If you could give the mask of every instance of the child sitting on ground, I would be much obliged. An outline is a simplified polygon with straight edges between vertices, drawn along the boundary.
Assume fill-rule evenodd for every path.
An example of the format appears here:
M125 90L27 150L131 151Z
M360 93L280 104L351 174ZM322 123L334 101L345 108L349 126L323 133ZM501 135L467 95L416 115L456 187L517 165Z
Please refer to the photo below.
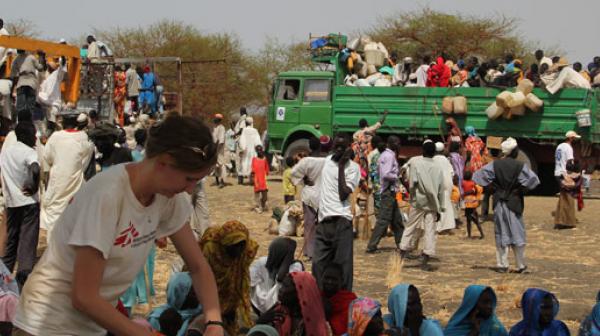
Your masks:
M285 158L286 168L283 173L282 183L283 185L284 203L286 204L290 202L295 200L296 190L296 186L292 183L291 179L292 169L296 162L293 157L289 157Z
M251 170L252 168L252 178L254 182L254 189L256 206L253 210L261 214L266 208L268 190L267 183L267 176L269 172L269 165L262 146L258 144L255 148L257 156L252 159Z
M484 239L484 234L480 225L477 210L483 192L483 188L475 183L472 179L472 171L465 171L464 176L463 183L462 181L463 196L465 207L465 215L467 223L467 230L468 238L471 238L471 222L473 221L477 227L480 233L480 239Z

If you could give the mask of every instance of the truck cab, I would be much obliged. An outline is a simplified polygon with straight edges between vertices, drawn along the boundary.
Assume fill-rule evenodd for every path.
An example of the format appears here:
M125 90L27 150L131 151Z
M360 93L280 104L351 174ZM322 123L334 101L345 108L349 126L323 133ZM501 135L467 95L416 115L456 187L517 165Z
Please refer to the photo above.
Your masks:
M304 151L308 148L308 138L313 137L318 137L323 134L332 134L332 99L334 87L334 72L326 71L304 71L300 72L285 72L280 74L274 83L272 101L268 111L270 148L275 152L280 152L284 147L286 157Z

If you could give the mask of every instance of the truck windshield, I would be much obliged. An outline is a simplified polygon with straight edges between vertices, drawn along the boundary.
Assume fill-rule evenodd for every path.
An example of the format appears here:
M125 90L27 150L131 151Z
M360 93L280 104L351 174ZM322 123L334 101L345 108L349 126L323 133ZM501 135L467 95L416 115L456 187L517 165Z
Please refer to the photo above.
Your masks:
M306 102L329 101L330 97L330 91L331 81L328 79L309 79L305 80L304 99L302 99Z
M281 80L280 83L277 96L277 100L296 100L298 96L300 85L300 80L294 79L289 79L285 80Z

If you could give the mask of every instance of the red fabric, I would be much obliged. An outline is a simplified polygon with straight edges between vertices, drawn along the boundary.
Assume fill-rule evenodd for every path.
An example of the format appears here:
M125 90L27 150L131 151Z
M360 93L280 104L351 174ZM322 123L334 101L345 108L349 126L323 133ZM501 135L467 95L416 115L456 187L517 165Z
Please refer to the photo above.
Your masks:
M329 299L331 303L332 307L332 313L329 322L334 335L340 336L346 333L348 329L348 312L351 302L357 298L356 294L352 292L344 290L341 290Z
M120 313L129 318L129 315L127 310L123 304L121 300L118 300L118 302L116 308Z
M462 185L463 190L464 194L475 191L475 187L476 185L474 181L470 180L463 180Z
M268 190L266 179L269 172L269 166L266 157L261 159L255 156L252 160L252 172L254 175L254 192L256 192Z
M467 169L472 172L476 172L484 166L483 161L482 154L485 155L487 154L487 150L485 145L479 137L475 136L469 136L465 142L465 146L466 150L470 152L471 154L468 168Z
M438 57L435 65L431 66L428 71L427 87L448 87L449 82L451 75L451 71L449 67L445 65L443 57Z
M291 275L295 284L305 329L304 335L309 336L326 336L328 332L327 324L321 298L321 294L314 278L311 273L305 272L293 272ZM292 325L291 318L286 308L280 305L277 310L286 313L284 321L275 327L277 329L280 336L292 335Z

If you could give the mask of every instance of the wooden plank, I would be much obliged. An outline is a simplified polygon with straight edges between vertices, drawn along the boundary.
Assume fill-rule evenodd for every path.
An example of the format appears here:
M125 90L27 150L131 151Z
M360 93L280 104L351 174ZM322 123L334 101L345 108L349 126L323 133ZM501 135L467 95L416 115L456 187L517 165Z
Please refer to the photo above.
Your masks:
M56 43L40 40L20 37L12 36L0 36L0 46L8 48L19 49L34 52L38 50L43 50L47 56L62 56L76 58L81 58L79 48L75 46Z

